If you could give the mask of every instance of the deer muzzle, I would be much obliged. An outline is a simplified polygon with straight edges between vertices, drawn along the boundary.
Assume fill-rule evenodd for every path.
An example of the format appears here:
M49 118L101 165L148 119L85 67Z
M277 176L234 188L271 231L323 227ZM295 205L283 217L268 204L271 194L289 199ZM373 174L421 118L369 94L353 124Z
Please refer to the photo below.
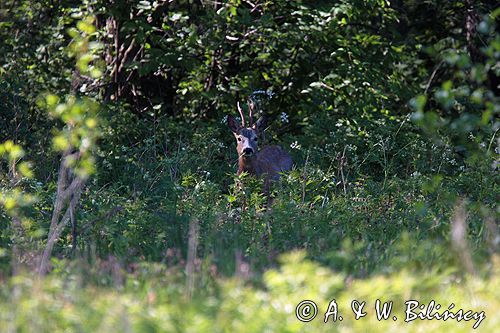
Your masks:
M246 149L245 147L242 151L243 155L246 156L252 156L254 154L254 150L252 148L248 147Z

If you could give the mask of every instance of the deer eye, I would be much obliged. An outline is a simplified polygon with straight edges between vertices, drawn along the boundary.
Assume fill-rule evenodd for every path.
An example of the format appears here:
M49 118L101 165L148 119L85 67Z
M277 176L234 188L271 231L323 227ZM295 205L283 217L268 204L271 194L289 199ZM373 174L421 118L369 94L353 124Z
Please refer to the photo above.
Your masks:
M241 137L238 137L237 140L240 141L242 140Z
M257 136L256 138L255 136L254 141L256 141L257 143L258 139Z

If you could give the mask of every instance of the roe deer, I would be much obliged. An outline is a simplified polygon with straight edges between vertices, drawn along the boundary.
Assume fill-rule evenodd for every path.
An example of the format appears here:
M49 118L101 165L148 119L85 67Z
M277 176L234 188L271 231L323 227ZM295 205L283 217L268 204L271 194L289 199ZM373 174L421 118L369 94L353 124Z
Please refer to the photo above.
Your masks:
M259 152L258 147L258 137L265 127L265 117L260 117L254 125L253 120L253 113L254 105L252 101L249 101L249 127L246 126L245 118L238 101L237 107L241 117L241 124L239 124L233 116L228 115L228 125L237 140L237 148L239 165L237 175L239 175L243 172L260 177L264 178L264 193L269 196L269 191L270 183L279 179L280 173L292 169L292 160L289 154L279 146L275 145L263 147Z

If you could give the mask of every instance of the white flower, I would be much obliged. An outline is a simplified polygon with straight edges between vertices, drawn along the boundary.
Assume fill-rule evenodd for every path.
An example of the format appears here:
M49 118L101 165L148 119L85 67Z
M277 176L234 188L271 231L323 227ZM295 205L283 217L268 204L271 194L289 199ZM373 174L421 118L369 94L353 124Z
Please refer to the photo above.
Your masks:
M288 115L287 113L283 112L281 114L281 122L286 123L288 123L289 122Z
M295 149L301 150L299 149L301 149L301 145L296 141L295 141L290 144L290 148Z

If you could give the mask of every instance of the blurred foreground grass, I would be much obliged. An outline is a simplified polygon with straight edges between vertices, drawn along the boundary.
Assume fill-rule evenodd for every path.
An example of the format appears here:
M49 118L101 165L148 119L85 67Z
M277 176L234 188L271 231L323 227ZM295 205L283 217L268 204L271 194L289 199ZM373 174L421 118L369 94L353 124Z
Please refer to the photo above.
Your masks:
M458 277L452 272L413 273L404 269L389 275L378 275L365 279L354 279L334 272L306 259L304 252L292 252L281 257L281 263L278 269L268 270L263 277L264 285L260 287L251 286L241 278L222 279L215 277L206 290L197 290L192 298L186 298L183 272L167 270L164 266L145 264L123 279L120 287L98 287L89 284L78 275L58 276L54 274L42 280L27 275L16 277L1 287L0 300L0 331L5 332L336 332L498 332L500 328L500 281L499 276L500 258L493 257L491 273L488 277ZM426 305L433 299L442 306L439 312L446 310L451 303L455 304L454 312L460 309L476 312L485 311L486 317L476 330L472 330L475 320L457 322L451 318L447 321L421 320L405 323L405 304L406 300L416 300ZM295 316L296 305L303 300L313 300L318 306L317 318L307 323L302 323ZM378 321L374 309L377 298L384 302L393 301L393 312L388 320ZM330 316L328 324L323 322L328 305L332 299L336 299L343 321L333 322ZM352 300L366 301L365 311L368 315L356 321L351 307Z

